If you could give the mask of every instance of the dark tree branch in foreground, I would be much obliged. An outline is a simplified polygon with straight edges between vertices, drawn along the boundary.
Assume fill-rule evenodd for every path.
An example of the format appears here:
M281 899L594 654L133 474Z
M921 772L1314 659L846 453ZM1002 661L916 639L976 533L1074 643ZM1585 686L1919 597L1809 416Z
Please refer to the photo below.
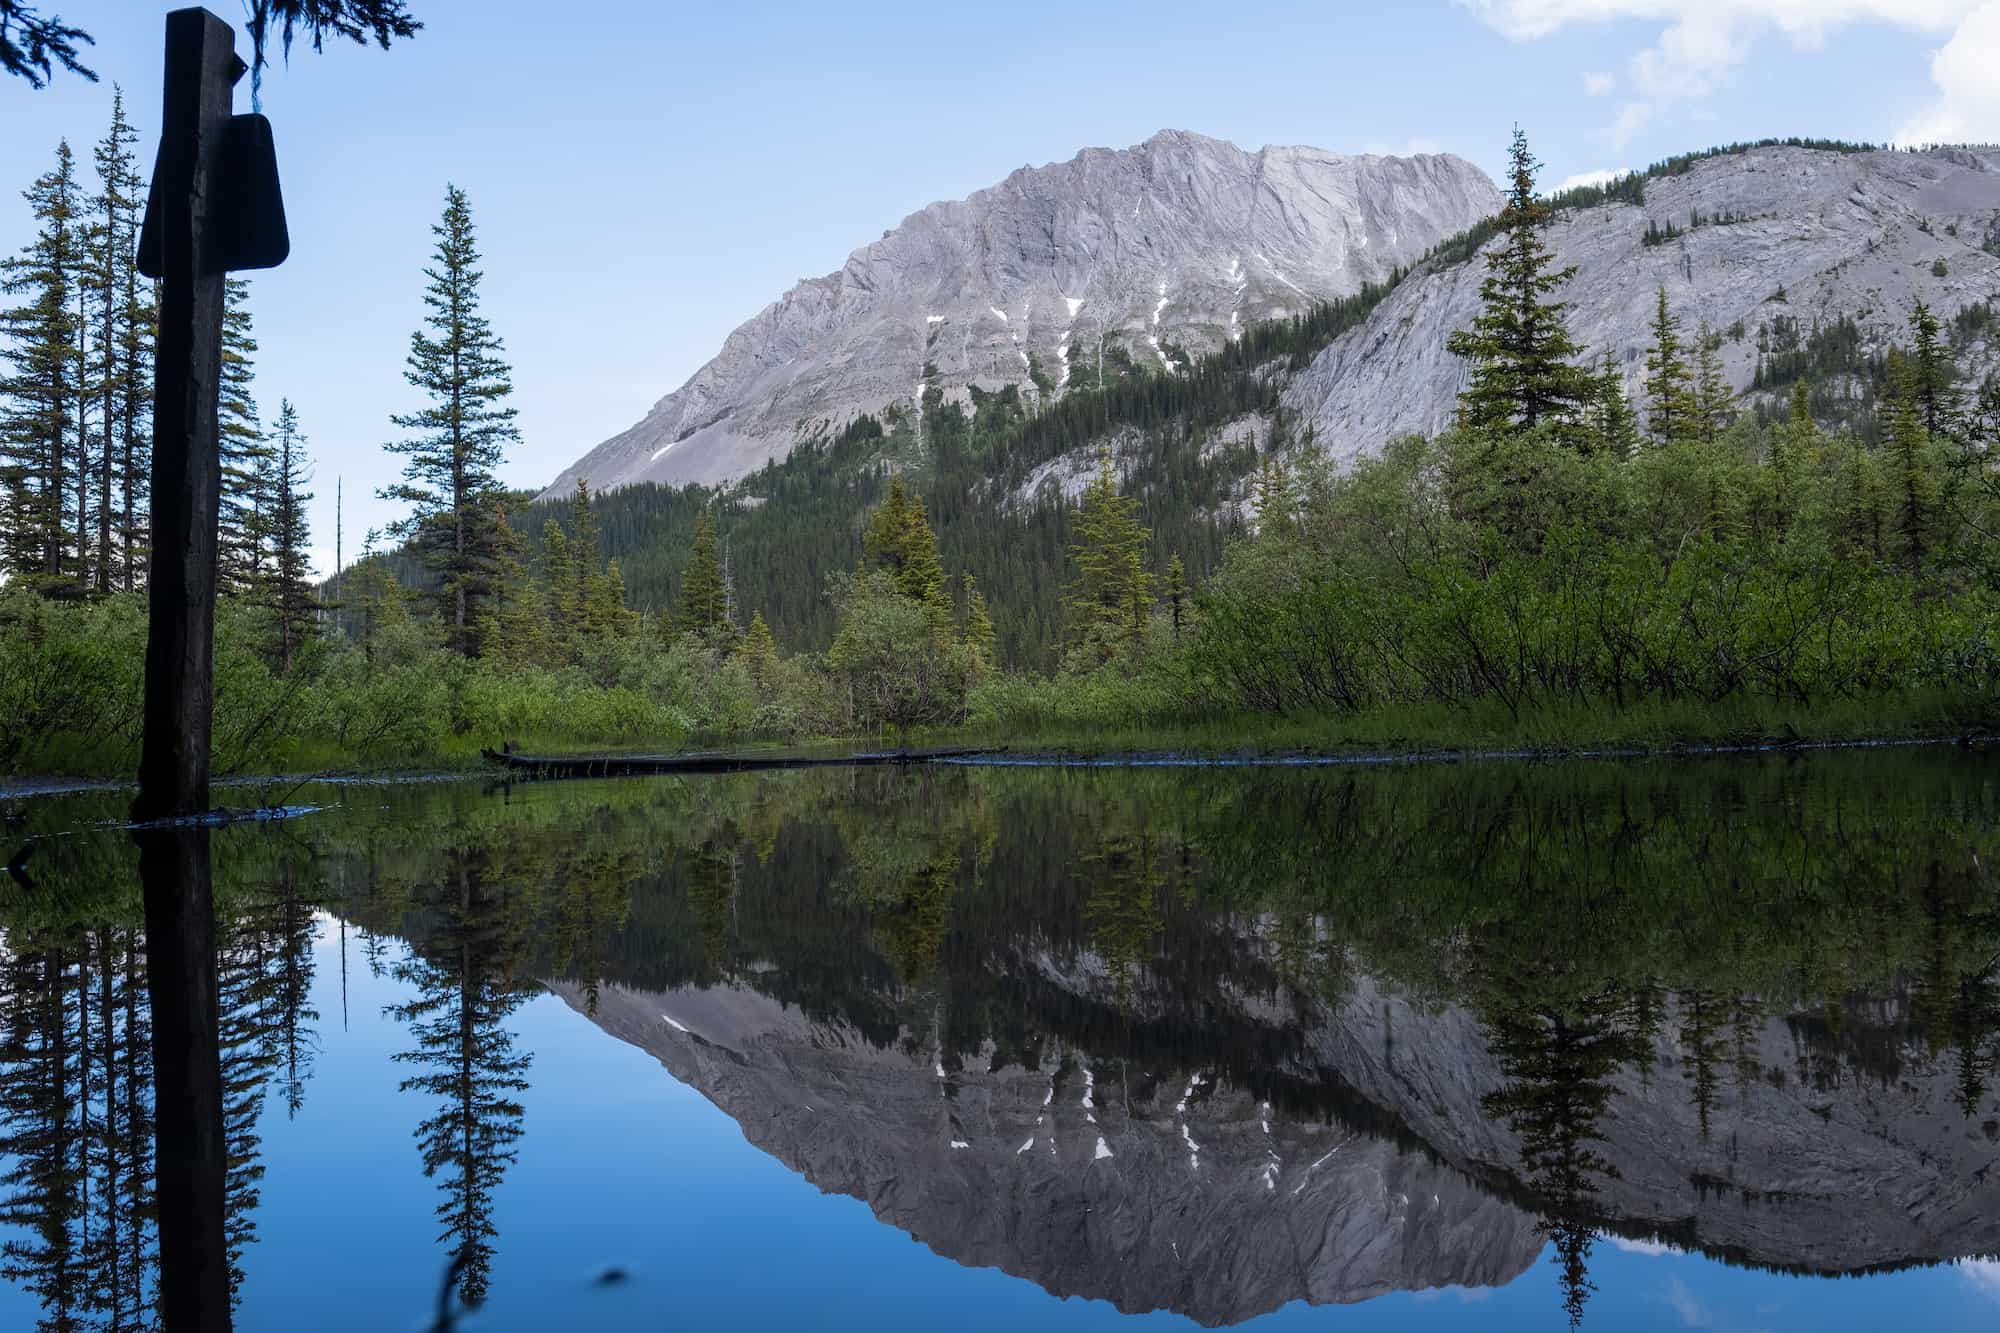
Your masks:
M318 53L329 36L362 44L372 41L386 50L394 39L413 37L423 26L409 13L407 0L244 0L246 27L254 47L253 77L261 77L273 32L287 58L295 41L304 36ZM78 46L95 44L87 31L69 25L59 14L44 17L26 0L0 0L0 71L25 78L36 90L44 87L57 66L94 82L98 75L79 61Z
M271 31L275 28L287 60L296 37L307 36L315 52L321 52L328 35L362 44L372 40L385 51L396 38L412 38L423 26L408 13L407 0L244 0L248 15L246 27L253 44L253 90L261 80Z
M25 78L36 90L45 86L56 65L94 82L98 76L78 61L77 44L95 44L87 32L67 25L59 15L43 17L24 0L0 0L0 71Z

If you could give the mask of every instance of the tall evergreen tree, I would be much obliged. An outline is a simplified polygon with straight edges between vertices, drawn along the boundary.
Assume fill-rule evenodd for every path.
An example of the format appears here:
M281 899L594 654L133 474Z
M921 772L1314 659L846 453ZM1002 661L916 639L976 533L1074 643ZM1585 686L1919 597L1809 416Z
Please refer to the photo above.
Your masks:
M139 136L125 116L121 89L114 86L111 124L93 151L99 189L92 201L94 219L89 270L95 347L90 369L93 389L99 401L100 441L96 460L97 540L93 582L96 593L108 593L116 582L127 588L134 586L133 455L141 450L141 424L150 413L150 386L144 382L145 359L150 349L152 313L135 266L145 187L133 149Z
M519 441L515 409L504 404L513 391L502 342L480 311L481 273L472 213L465 193L448 185L441 219L433 228L436 244L426 292L426 328L413 332L405 379L429 397L429 406L391 419L410 436L386 447L406 459L402 483L382 489L383 497L408 503L413 511L392 530L411 539L439 576L447 641L454 651L473 657L480 649L475 632L483 602L493 594L497 509L485 500L500 487L496 475L508 443Z
M896 575L897 589L906 597L929 604L937 601L945 588L946 578L939 556L935 534L922 498L914 496L907 511L901 545L901 566Z
M984 597L972 575L967 573L962 580L967 602L964 642L973 654L976 665L983 672L989 672L998 665L995 629Z
M1704 323L1698 327L1695 345L1694 379L1692 401L1695 434L1703 443L1714 444L1734 419L1736 396L1725 375L1720 358L1720 338Z
M1785 421L1770 433L1766 462L1769 476L1770 512L1776 531L1783 532L1792 524L1797 506L1796 492L1801 468L1810 467L1818 452L1818 432L1811 414L1809 385L1805 377L1794 382Z
M1096 642L1102 655L1108 655L1116 639L1138 640L1152 608L1151 576L1143 567L1143 553L1151 536L1139 521L1137 499L1121 493L1108 453L1101 460L1099 471L1085 490L1072 524L1073 540L1068 552L1077 571L1064 603L1069 636L1078 643Z
M153 405L153 361L158 315L157 285L137 271L137 247L145 206L146 183L133 152L138 132L122 118L122 95L115 90L113 123L96 152L111 279L119 309L111 323L115 344L109 403L115 418L119 503L117 557L125 590L137 588L146 564Z
M1506 203L1498 219L1502 243L1487 256L1488 273L1481 286L1482 309L1470 328L1453 333L1446 345L1451 352L1474 363L1469 383L1459 396L1461 421L1470 428L1499 433L1543 425L1573 428L1587 412L1595 395L1590 373L1576 363L1582 351L1569 334L1565 319L1566 303L1550 298L1574 276L1575 267L1557 268L1543 233L1553 213L1535 192L1538 164L1517 126L1510 148L1510 183Z
M546 606L551 640L567 640L579 616L574 594L577 580L568 535L558 520L545 519L541 547L541 569L548 591Z
M1886 523L1881 480L1876 458L1858 434L1849 431L1837 495L1839 508L1836 531L1843 547L1863 560L1883 561L1887 556Z
M1637 417L1626 396L1623 379L1611 354L1608 350L1603 357L1596 378L1596 397L1593 416L1594 432L1602 449L1613 457L1628 462L1638 451L1640 439Z
M1894 395L1889 435L1890 465L1895 469L1896 521L1897 552L1912 575L1920 574L1931 548L1936 499L1935 462L1932 456L1932 438L1925 430L1917 367L1892 353L1890 364Z
M1177 553L1169 564L1166 585L1166 593L1172 630L1177 640L1185 631L1188 597L1188 591L1184 563Z
M777 652L775 640L760 611L753 613L752 621L736 652L760 687L766 684L777 660Z
M510 524L504 506L497 519L494 595L480 633L487 652L514 666L547 666L556 663L556 629L549 606L551 600L528 572L521 558L524 541ZM561 526L550 519L545 530L545 541L564 542Z
M892 480L886 501L870 516L863 538L864 561L890 574L898 594L932 606L947 598L945 573L939 557L936 537L922 498L909 495L900 478Z
M55 168L38 178L25 193L38 229L19 257L8 260L0 271L0 290L25 301L0 315L9 343L5 354L12 370L0 383L0 531L0 548L8 572L52 592L77 589L84 574L69 561L74 546L65 503L82 450L75 431L84 381L77 296L86 271L85 230L73 155L66 141L59 144Z
M273 443L269 513L270 569L262 595L273 621L271 656L281 674L289 672L301 648L314 632L321 607L312 582L308 550L310 535L305 510L313 495L304 488L309 478L304 436L300 430L296 410L287 398L281 402Z
M557 603L570 609L571 621L567 628L570 635L596 631L599 627L600 607L604 597L600 567L602 559L599 525L593 511L587 479L579 478L571 499L571 520L569 549L571 586L557 594Z
M1647 352L1645 386L1648 430L1656 443L1668 445L1695 437L1695 406L1691 373L1685 357L1679 320L1671 311L1663 283L1657 289L1652 346Z
M1957 374L1949 344L1942 336L1939 321L1924 301L1917 299L1910 318L1912 341L1907 363L1907 392L1913 402L1921 430L1933 440L1940 443L1959 432L1961 404L1956 385Z
M732 629L728 617L727 597L716 536L707 513L703 512L697 519L691 556L683 579L680 598L674 618L675 628L681 633L726 634Z
M863 563L879 568L894 576L900 576L905 559L904 547L908 539L910 506L910 496L900 476L891 479L884 501L870 514L863 532Z
M248 304L249 286L243 279L229 278L226 287L218 418L220 493L217 545L219 590L232 595L252 596L264 585L269 540L269 514L273 456L253 393L257 345Z

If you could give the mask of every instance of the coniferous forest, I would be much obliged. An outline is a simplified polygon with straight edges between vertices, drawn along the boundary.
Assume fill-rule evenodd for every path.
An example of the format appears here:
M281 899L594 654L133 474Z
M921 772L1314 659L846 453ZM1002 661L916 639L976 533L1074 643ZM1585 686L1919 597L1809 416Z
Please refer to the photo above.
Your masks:
M1116 347L1072 347L1068 392L975 389L960 403L927 382L919 398L810 439L731 488L637 486L540 502L498 480L519 438L505 336L483 313L477 215L465 190L445 188L397 413L380 491L403 515L340 569L310 568L311 427L283 396L265 408L246 282L231 279L223 361L217 767L254 771L444 762L506 739L553 748L848 736L965 725L1023 738L1200 733L1315 743L1543 746L1967 731L1982 723L1996 677L2000 491L1987 458L2000 428L2000 388L1961 377L1953 350L1988 320L1984 306L1943 314L1916 302L1901 347L1865 348L1851 319L1802 328L1784 314L1757 331L1756 379L1741 398L1721 371L1719 333L1687 319L1660 290L1637 396L1607 358L1575 341L1548 227L1564 209L1643 200L1645 180L1686 171L1701 155L1545 198L1527 141L1516 132L1505 209L1421 262L1481 266L1483 313L1448 343L1469 373L1453 428L1335 468L1283 407L1281 377L1366 318L1406 273L1199 355L1136 361ZM129 770L138 742L153 292L131 261L144 192L122 96L113 91L105 135L85 159L64 143L24 193L35 239L6 263L0 453L0 766L17 773Z

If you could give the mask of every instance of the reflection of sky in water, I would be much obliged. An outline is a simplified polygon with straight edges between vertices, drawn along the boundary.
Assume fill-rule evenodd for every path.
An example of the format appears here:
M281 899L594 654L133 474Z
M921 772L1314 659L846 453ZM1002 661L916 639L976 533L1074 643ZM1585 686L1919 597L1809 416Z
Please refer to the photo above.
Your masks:
M512 1024L534 1057L520 1154L499 1191L492 1304L467 1329L837 1328L1006 1330L1124 1326L1195 1327L1172 1313L1127 1318L1102 1301L1058 1300L1026 1280L957 1265L876 1220L859 1200L825 1194L744 1140L737 1124L638 1050L607 1036L552 995L522 1006ZM300 1117L288 1124L281 1100L266 1100L261 1127L266 1175L239 1329L418 1329L434 1303L441 1266L434 1182L422 1176L412 1130L428 1108L421 1096L396 1090L408 1069L390 1059L409 1037L383 1010L402 988L368 974L355 934L348 935L348 1027L344 1030L336 927L323 924L313 998L321 1049ZM1799 1279L1727 1267L1660 1243L1603 1237L1594 1249L1587 1330L1981 1329L2000 1322L2000 1262L1978 1261L1863 1279ZM1397 1293L1338 1310L1294 1304L1251 1323L1258 1329L1562 1329L1555 1271L1548 1258L1504 1288ZM0 1284L0 1329L32 1328L38 1311L20 1288ZM631 1274L625 1285L600 1288L593 1279L613 1265Z

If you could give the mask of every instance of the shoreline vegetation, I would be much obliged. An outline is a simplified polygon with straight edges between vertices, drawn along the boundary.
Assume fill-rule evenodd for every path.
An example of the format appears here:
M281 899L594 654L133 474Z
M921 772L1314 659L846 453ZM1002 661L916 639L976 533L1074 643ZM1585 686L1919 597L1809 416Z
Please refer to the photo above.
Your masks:
M487 745L550 754L782 744L1002 744L1039 752L1528 756L1980 737L2000 725L2000 381L1967 382L1954 349L1991 314L1911 309L1908 345L1814 360L1819 333L1759 369L1757 396L1741 400L1721 375L1718 332L1685 328L1662 288L1635 400L1611 354L1573 341L1531 153L1517 133L1507 207L1475 239L1430 262L1482 262L1482 312L1448 344L1471 369L1454 426L1337 467L1286 421L1261 367L1295 361L1366 313L1374 290L1168 369L1099 358L1097 381L1033 407L1017 393L975 394L970 413L938 392L802 449L744 483L757 505L691 487L637 498L687 509L691 531L662 599L636 599L608 545L633 556L631 500L577 490L559 507L501 488L495 474L516 437L503 343L482 315L471 201L449 187L406 377L428 406L394 416L404 478L380 493L409 507L388 545L317 585L308 576L306 433L289 402L267 433L251 392L254 343L240 283L231 288L214 766L217 776L473 769ZM89 201L67 150L28 196L44 229L8 266L1 388L6 450L0 476L0 776L122 776L136 765L144 640L145 295L109 257L136 203L117 191ZM1077 496L1018 508L988 492L1038 458L1090 458L1099 461ZM758 520L797 530L779 578L795 604L749 605ZM1271 415L1269 444L1182 476L1207 432L1249 411ZM113 173L133 133L120 112L99 155ZM1643 201L1639 177L1613 195Z
M607 756L795 755L818 767L849 753L877 753L886 747L973 749L976 754L914 755L910 762L1003 767L1147 767L1372 766L1690 759L1949 746L1977 751L2000 745L2000 722L1987 700L1939 696L1911 701L1889 716L1873 704L1812 714L1793 711L1659 711L1642 718L1610 711L1576 710L1526 720L1531 724L1513 729L1498 715L1481 721L1462 712L1413 712L1341 722L1323 717L1276 719L1255 715L1158 728L1055 729L1024 735L977 723L900 733L796 740L751 738L729 746L658 749L639 745L577 750L565 734L517 745L517 754L559 759ZM383 765L343 763L219 774L217 788L282 790L313 783L399 783L503 777L473 744ZM130 787L127 771L115 766L94 771L0 775L0 801Z

